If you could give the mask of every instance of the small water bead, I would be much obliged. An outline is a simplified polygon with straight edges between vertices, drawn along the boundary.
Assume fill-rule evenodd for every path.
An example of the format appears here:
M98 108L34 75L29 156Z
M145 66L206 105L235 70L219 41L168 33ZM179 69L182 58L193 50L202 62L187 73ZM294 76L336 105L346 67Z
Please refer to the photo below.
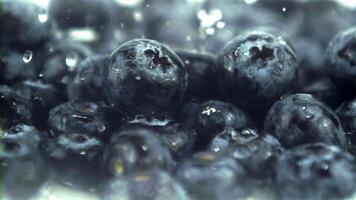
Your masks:
M39 14L38 15L38 20L42 23L43 23L47 22L48 18L48 15L45 11Z
M217 21L216 27L219 29L223 29L225 26L226 25L225 22L219 21L218 23Z
M28 63L32 60L33 56L33 52L30 50L26 50L23 55L23 59L24 63L28 64L26 63Z
M75 52L71 52L69 53L68 53L65 59L65 62L68 67L70 71L73 71L77 65L79 61L79 55Z
M282 10L284 12L286 12L287 8L286 10L286 7L283 7Z

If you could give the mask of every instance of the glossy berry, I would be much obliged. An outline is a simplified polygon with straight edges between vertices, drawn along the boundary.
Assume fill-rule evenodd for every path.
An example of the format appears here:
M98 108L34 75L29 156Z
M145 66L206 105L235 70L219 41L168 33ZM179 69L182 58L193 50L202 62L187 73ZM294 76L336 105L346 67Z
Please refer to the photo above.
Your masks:
M168 173L163 171L157 170L152 170L148 171L139 171L134 173L127 176L118 177L108 182L104 190L103 195L103 200L115 200L120 199L135 200L140 199L161 200L165 199L176 200L190 200L189 196L180 184Z
M103 84L103 73L104 69L108 64L108 56L94 56L88 58L81 62L75 70L75 75L71 80L68 85L68 94L70 99L74 100L83 99L81 100L101 101L105 100L103 89L104 89Z
M246 144L260 136L257 130L252 128L243 128L241 129L230 129L223 132L214 137L212 141L210 142L208 150L215 152L224 152L224 153L228 152L231 147L237 145L242 145Z
M278 160L276 167L277 174L276 179L277 191L281 199L314 199L318 200L325 199L342 199L350 195L354 192L356 187L355 182L355 174L356 170L353 157L349 154L344 152L337 147L321 143L316 144L302 145L285 152Z
M5 0L1 2L1 9L0 20L2 25L2 29L1 46L3 46L22 51L28 50L32 50L41 48L47 42L50 37L51 31L51 25L49 21L41 21L41 15L47 16L45 9L41 8L35 4L24 1L16 0Z
M57 90L53 85L44 83L40 81L28 81L23 82L15 87L17 93L25 97L28 102L32 105L31 109L32 115L32 121L31 119L32 124L41 129L41 130L47 127L47 123L46 122L48 118L48 114L51 109L58 105L66 100L66 97Z
M0 137L1 156L0 154L1 169L0 173L2 178L3 185L2 186L2 195L11 199L25 199L35 194L46 179L48 172L48 167L44 160L41 156L38 149L41 141L41 136L40 132L31 126L20 124L7 129L6 128Z
M105 151L103 163L103 173L111 177L121 176L121 175L133 173L140 170L161 168L169 170L173 167L175 163L173 161L170 153L166 146L164 146L162 142L154 133L147 129L132 128L134 129L127 129L113 135L110 143Z
M193 155L192 159L186 161L182 163L178 169L177 176L178 178L188 191L193 198L198 199L234 199L231 197L237 198L244 193L239 190L239 184L243 179L245 175L245 171L241 165L236 162L231 158L227 157L222 157L216 154L208 152L201 152Z
M187 71L188 75L188 86L187 90L186 99L197 98L201 99L205 99L213 97L217 92L215 76L214 72L216 61L216 57L208 53L193 52L186 50L177 50L176 53L182 60L186 66Z
M54 108L50 111L49 116L48 122L50 129L50 135L57 136L63 134L70 134L79 133L83 134L97 137L103 139L108 136L106 131L107 127L107 123L105 119L104 112L103 108L99 105L95 103L86 101L72 101L65 103L61 104Z
M28 99L24 96L18 93L17 91L10 87L5 85L1 85L3 86L0 86L0 104L2 109L3 107L2 113L2 117L4 117L4 125L7 126L11 126L15 125L19 122L24 122L31 123L33 117L32 108L32 102L28 101Z
M238 162L242 164L248 173L251 177L260 178L273 178L273 175L279 171L275 172L274 168L277 159L283 151L283 149L278 140L276 140L273 136L269 135L264 135L243 144L231 144L228 151L233 158Z
M295 83L296 78L297 62L294 50L283 38L264 32L248 32L241 35L230 41L223 49L219 57L217 69L218 83L220 90L224 92L227 97L234 99L235 102L254 109L261 107L267 108L278 98L292 89Z
M123 44L111 54L110 64L104 72L104 81L106 96L109 102L118 109L130 114L146 114L159 113L164 115L179 108L187 87L187 74L184 64L178 56L166 46L156 41L144 39L134 39Z
M98 139L91 135L80 133L70 133L68 134L63 134L53 139L47 139L42 148L47 160L50 165L52 173L51 174L52 178L60 183L72 188L88 190L93 189L99 186L103 178L100 174L100 166L103 150L103 143Z
M356 93L356 32L356 28L351 28L340 33L331 41L328 47L326 55L326 70L330 77L334 82L345 95L351 98L355 97Z
M299 145L309 143L323 142L340 146L342 148L346 148L346 136L344 131L338 118L334 112L322 103L309 94L294 94L276 102L268 112L265 120L264 131L267 133L273 134L281 143L284 147L288 148Z
M183 119L185 126L189 127L195 131L197 135L197 145L203 148L217 135L228 129L243 128L249 125L250 123L248 116L244 112L237 108L233 105L225 102L212 100L199 104L187 104L183 113Z
M337 110L337 114L339 117L342 125L347 134L347 137L349 149L350 152L355 155L356 151L356 98L350 102L346 102L341 105Z

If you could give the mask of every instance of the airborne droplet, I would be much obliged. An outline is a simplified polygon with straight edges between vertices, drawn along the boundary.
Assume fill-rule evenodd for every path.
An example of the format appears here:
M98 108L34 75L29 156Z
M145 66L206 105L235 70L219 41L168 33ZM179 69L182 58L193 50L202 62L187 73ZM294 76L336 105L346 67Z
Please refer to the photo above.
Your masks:
M77 53L75 52L71 52L69 53L68 53L65 59L66 64L68 67L70 71L74 70L74 69L78 63L79 59L79 57Z
M23 60L25 63L29 63L31 61L33 56L33 52L30 50L26 50L24 53L23 58Z

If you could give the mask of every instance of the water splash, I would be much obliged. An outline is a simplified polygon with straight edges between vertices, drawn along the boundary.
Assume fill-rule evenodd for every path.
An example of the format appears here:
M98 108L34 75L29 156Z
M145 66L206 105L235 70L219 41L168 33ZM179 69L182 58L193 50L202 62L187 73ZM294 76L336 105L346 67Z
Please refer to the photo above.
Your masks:
M23 55L23 59L24 63L28 64L26 63L28 63L32 60L33 56L33 52L30 50L26 50Z

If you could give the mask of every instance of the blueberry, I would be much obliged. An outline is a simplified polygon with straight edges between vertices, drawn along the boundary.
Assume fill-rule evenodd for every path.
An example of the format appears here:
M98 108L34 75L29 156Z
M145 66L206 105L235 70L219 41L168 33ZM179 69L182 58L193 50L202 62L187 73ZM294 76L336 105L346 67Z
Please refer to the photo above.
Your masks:
M314 96L322 102L334 109L338 107L342 102L344 98L340 93L340 92L332 81L326 77L325 77L318 79L314 77L313 79L312 77L312 82L307 84L301 88L302 93L305 93L310 94Z
M216 58L212 54L206 53L195 52L186 50L177 50L176 53L182 60L186 66L188 74L188 86L186 94L186 99L196 98L205 99L210 98L214 96L218 96L217 93L216 83L214 71L216 62Z
M345 96L351 98L355 97L356 85L356 28L351 28L338 34L330 43L327 49L326 56L326 71L330 77L338 87L339 90L344 93Z
M338 115L343 126L347 134L348 143L350 152L355 155L356 151L356 136L355 138L356 132L356 98L352 100L353 101L343 103L337 110L337 115Z
M224 153L228 152L231 147L236 146L242 146L259 137L260 134L256 129L252 128L244 128L240 129L229 129L225 131L224 131L213 138L209 145L209 151L215 152L219 152Z
M250 176L261 179L262 178L272 178L275 173L274 168L277 159L283 151L283 149L278 140L270 135L264 135L247 142L243 144L231 144L229 152L234 159L239 162L243 165Z
M142 116L136 116L133 120L125 122L120 128L122 130L136 128L142 128L150 130L153 133L167 146L171 153L173 158L176 160L180 160L185 157L189 156L193 149L195 142L196 138L194 134L191 129L187 129L180 124L172 120L164 119L149 118Z
M134 173L127 176L119 177L112 180L108 183L103 193L103 200L115 200L123 198L129 200L143 199L156 200L166 199L175 200L190 200L189 196L179 183L166 172L157 170L151 170L149 171L139 171Z
M47 166L40 154L38 150L41 140L41 133L33 127L24 124L20 124L3 131L0 137L0 141L1 153L0 157L1 165L1 171L0 171L3 183L2 188L2 195L11 197L11 199L27 199L36 193L45 180L48 174Z
M32 115L31 123L41 130L48 127L46 121L48 118L48 112L54 107L65 101L65 96L58 91L55 87L50 84L47 84L40 81L28 81L23 82L15 87L17 93L26 98L27 101L32 105L31 109Z
M88 58L81 62L75 70L75 75L71 80L68 85L68 95L70 99L74 100L83 99L81 100L101 101L105 101L105 96L103 90L104 89L103 84L103 73L104 69L108 64L108 56L94 56Z
M53 84L62 90L65 89L65 85L68 83L70 74L72 73L79 64L82 61L86 58L92 55L92 50L85 45L64 40L56 40L47 44L43 51L44 57L44 62L42 68L41 76L42 76L44 81Z
M220 133L228 129L243 128L249 125L250 123L249 117L242 111L231 104L225 102L212 100L199 104L195 104L190 105L188 104L185 108L186 111L183 112L184 124L188 127L194 130L197 135L197 149L204 149L213 138Z
M321 143L309 144L296 147L282 154L278 160L276 167L277 174L276 179L277 190L281 199L342 199L352 194L355 190L355 166L353 157L349 154L344 152L337 147Z
M50 165L52 178L60 183L72 188L90 190L99 187L103 177L100 174L100 166L103 150L103 143L98 139L91 135L80 133L61 134L57 137L46 141L42 148L47 160Z
M194 199L231 199L241 197L243 194L239 187L244 179L245 171L242 166L233 160L232 158L219 156L213 153L207 152L201 152L193 155L192 159L184 161L178 169L177 176L182 183Z
M106 97L111 104L118 109L130 114L147 114L158 113L164 115L168 114L179 108L187 87L187 75L185 67L181 59L166 46L153 40L141 39L134 39L123 44L111 54L109 67L105 68L104 73L104 81Z
M266 133L274 134L284 147L288 148L302 144L320 142L337 145L342 148L346 148L346 136L338 118L334 112L322 103L320 102L311 95L305 94L294 94L276 102L268 112L265 120L264 129Z
M134 172L145 169L163 168L169 170L175 165L172 159L169 151L166 146L164 146L161 140L151 131L147 129L142 129L134 128L132 129L127 129L113 135L113 136L109 145L105 151L103 163L103 172L106 176L113 177L134 173Z
M3 107L2 113L2 117L4 117L4 126L11 126L15 125L20 122L24 122L31 123L33 116L32 108L33 106L31 101L30 101L24 96L20 94L14 89L8 86L4 85L0 86L0 104L2 109Z
M38 49L42 47L47 42L50 37L51 31L51 24L47 21L41 21L41 17L42 15L46 16L46 12L45 9L41 8L34 4L25 1L13 0L5 0L1 2L1 9L0 20L2 24L2 28L1 47L5 46L14 49L21 51Z
M224 92L226 96L231 98L237 103L243 105L251 110L258 110L259 114L273 103L278 98L292 89L295 83L296 78L297 62L294 51L287 41L280 37L264 32L248 32L237 37L228 43L224 48L219 56L217 72L219 88Z
M57 136L63 134L69 134L78 133L96 137L103 139L108 138L108 125L105 118L105 114L103 108L99 105L93 102L83 101L72 101L65 103L61 104L54 108L49 112L49 117L48 122L50 129L50 135Z

